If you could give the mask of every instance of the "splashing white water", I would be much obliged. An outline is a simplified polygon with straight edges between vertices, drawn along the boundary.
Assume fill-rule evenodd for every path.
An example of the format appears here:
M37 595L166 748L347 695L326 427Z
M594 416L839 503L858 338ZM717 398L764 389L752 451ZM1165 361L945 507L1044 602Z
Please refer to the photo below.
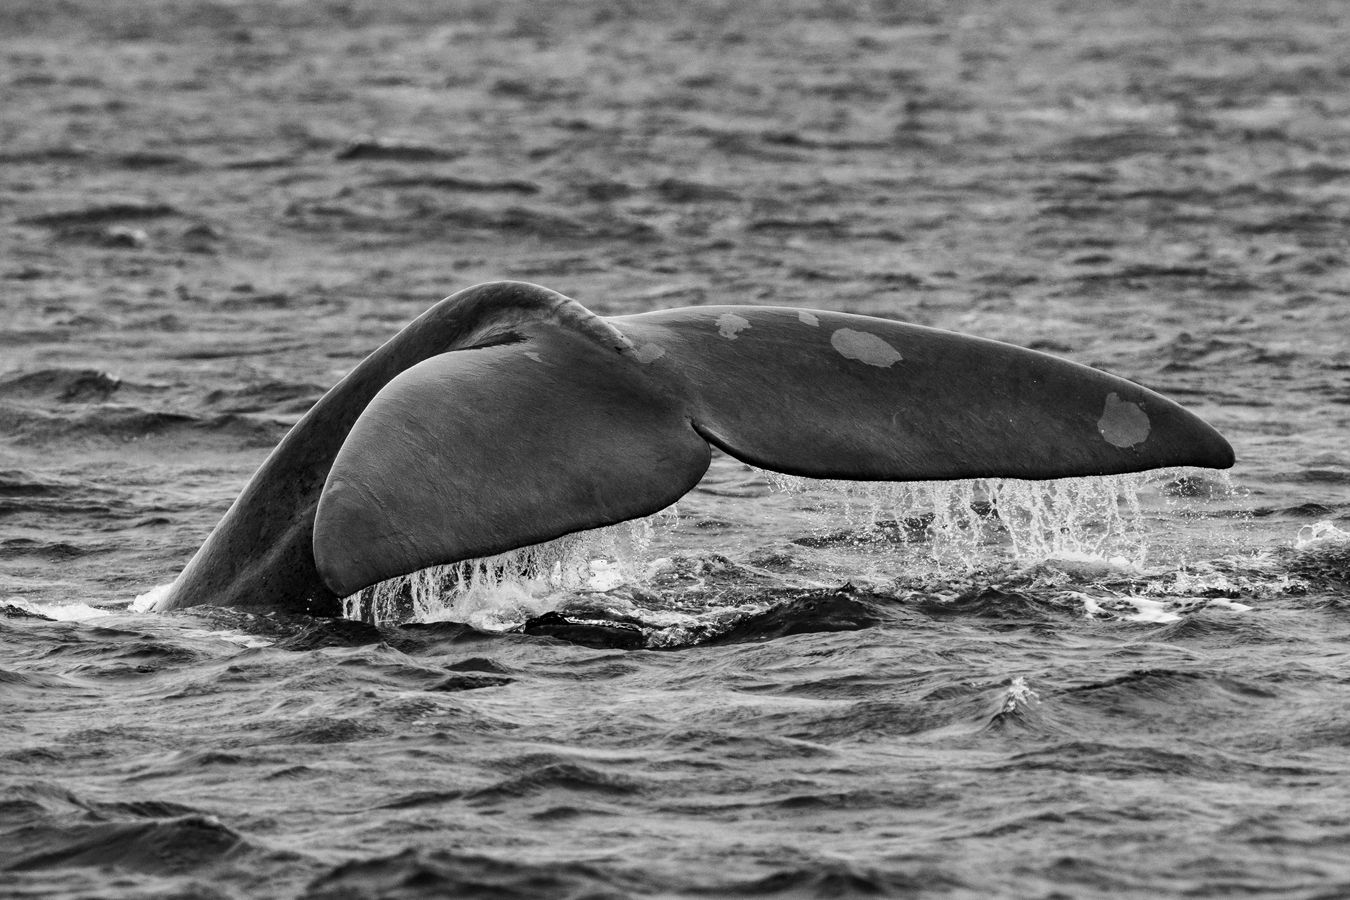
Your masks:
M1300 551L1346 546L1350 546L1350 531L1342 530L1330 521L1320 521L1311 525L1303 526L1295 537L1294 549Z
M931 557L940 565L972 568L985 561L989 544L1004 542L1016 562L1031 562L1051 559L1103 561L1114 565L1119 559L1142 567L1147 550L1140 493L1158 478L1156 472L1040 481L992 478L951 481L894 483L885 482L814 481L768 472L764 475L776 490L793 492L822 487L844 499L844 519L854 528L865 529L898 524L928 544Z
M1175 469L1147 473L1040 481L989 478L956 481L900 483L809 480L767 471L760 472L774 491L824 495L821 526L845 524L860 546L869 534L887 533L890 543L913 543L939 570L957 568L969 571L989 565L991 552L1008 554L1016 564L1050 566L1077 579L1141 576L1148 547L1142 494L1165 482L1185 480ZM426 569L367 588L344 600L344 616L373 622L458 621L486 631L513 631L531 618L579 601L578 595L599 596L628 608L632 602L606 593L645 583L650 572L646 557L657 517L666 528L677 521L672 509L655 517L579 533L492 557ZM1143 618L1154 616L1154 599L1140 597L1133 610ZM850 567L849 580L868 577ZM659 611L643 609L643 621ZM908 567L918 562L908 557L901 560ZM839 541L842 553L850 541Z
M575 534L494 556L426 569L376 584L344 599L343 612L345 617L376 622L464 622L480 630L499 632L519 628L527 619L555 609L562 600L575 593L604 591L640 578L653 534L651 517Z
M147 612L153 610L160 599L164 597L172 586L172 582L155 586L142 594L137 595L128 607L128 611L135 612Z

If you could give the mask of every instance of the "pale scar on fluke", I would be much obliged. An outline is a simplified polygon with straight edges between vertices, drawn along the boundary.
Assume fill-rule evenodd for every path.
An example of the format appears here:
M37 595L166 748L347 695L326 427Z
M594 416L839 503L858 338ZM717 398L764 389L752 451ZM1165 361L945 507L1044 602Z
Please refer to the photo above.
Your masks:
M831 336L831 344L843 357L881 368L889 367L903 360L902 355L883 339L872 333L843 328L835 331Z
M439 302L366 358L312 407L270 455L155 608L168 611L200 603L339 616L342 598L380 581L434 566L482 557L659 512L693 489L710 466L714 449L750 465L807 478L907 481L996 477L1035 479L1112 474L1186 465L1227 468L1233 451L1219 433L1179 404L1126 379L1025 348L896 321L817 309L720 305L602 317L568 297L530 283L498 282L467 288Z
M1113 392L1106 397L1104 410L1097 424L1100 432L1104 439L1115 446L1123 448L1133 447L1143 443L1147 440L1152 427L1147 413L1140 404L1121 399L1117 393Z
M750 322L742 316L732 313L727 313L719 316L716 321L720 335L730 340L735 340L741 331L751 327Z

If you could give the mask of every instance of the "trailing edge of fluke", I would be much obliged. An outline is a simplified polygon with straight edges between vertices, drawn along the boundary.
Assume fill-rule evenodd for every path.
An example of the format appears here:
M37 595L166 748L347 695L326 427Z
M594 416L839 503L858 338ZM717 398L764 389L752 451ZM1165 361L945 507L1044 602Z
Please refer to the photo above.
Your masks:
M706 472L712 447L762 468L808 477L898 481L996 477L1032 479L1124 473L1168 466L1229 467L1235 458L1227 441L1201 419L1158 393L1099 370L1012 345L879 318L816 310L746 306L692 307L606 318L551 290L522 282L494 282L465 289L438 303L362 362L308 411L271 454L155 608L161 610L208 604L337 615L341 598L379 581L430 566L480 557L660 511L691 489Z

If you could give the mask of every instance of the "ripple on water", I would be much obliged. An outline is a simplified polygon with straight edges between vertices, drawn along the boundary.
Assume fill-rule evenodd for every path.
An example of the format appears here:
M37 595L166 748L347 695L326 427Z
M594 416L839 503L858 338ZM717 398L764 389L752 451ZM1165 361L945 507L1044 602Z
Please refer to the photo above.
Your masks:
M311 882L302 896L307 900L347 900L352 897L489 896L503 900L533 900L540 897L600 897L623 896L642 885L641 879L620 877L604 868L566 858L541 860L501 859L446 850L427 851L408 849L396 854L352 861L334 867Z

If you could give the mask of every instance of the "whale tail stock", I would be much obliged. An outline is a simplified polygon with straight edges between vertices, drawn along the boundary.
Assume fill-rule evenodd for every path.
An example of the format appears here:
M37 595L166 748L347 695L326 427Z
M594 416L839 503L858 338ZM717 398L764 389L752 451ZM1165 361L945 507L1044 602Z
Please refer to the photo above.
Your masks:
M483 556L659 511L692 488L708 468L711 445L754 465L795 475L866 480L930 480L988 476L1037 479L1119 473L1175 465L1229 467L1233 450L1214 429L1172 401L1116 376L1023 348L888 320L831 312L762 307L695 307L605 319L538 285L504 282L472 287L443 300L368 358L314 406L275 450L157 608L209 603L336 614L336 599L379 581L433 565Z

